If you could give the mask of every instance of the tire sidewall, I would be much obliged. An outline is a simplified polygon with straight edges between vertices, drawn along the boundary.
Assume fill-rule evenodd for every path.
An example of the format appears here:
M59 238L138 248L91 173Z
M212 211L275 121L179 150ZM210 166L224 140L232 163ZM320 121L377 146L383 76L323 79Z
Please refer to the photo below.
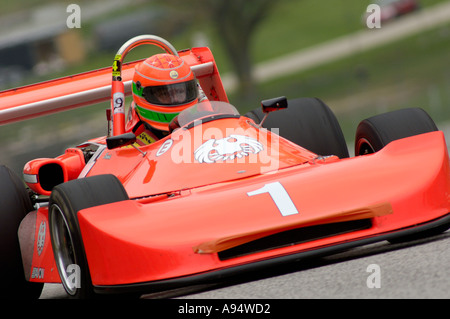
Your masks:
M69 296L75 299L81 299L90 298L94 296L93 288L91 280L88 266L82 242L82 239L77 217L77 211L74 211L69 198L66 197L59 189L55 189L52 193L49 208L49 227L52 231L53 226L55 209L59 208L61 212L69 230L75 256L75 263L79 268L80 272L79 283L80 288L76 289L75 294ZM56 252L58 248L53 232L51 235L51 241L56 263L57 261L57 257ZM57 266L61 277L63 272L67 275L68 269L63 269L59 266Z
M107 174L105 175L100 175L74 180L58 185L52 191L49 203L49 224L52 246L55 258L58 264L58 246L55 235L54 214L58 213L57 209L59 208L68 229L72 243L72 248L75 255L74 259L80 271L80 285L76 290L74 294L69 294L70 298L78 299L95 298L99 296L95 294L91 278L90 271L84 247L77 215L80 210L92 207L129 199L120 181L113 175ZM64 275L60 272L68 271L59 266L60 277Z

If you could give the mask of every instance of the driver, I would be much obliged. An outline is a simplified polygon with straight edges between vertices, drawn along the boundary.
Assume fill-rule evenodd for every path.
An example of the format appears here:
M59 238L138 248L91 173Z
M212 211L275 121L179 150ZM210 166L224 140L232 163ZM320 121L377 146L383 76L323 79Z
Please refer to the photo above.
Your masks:
M183 110L199 102L199 98L204 98L195 78L194 73L184 60L179 57L169 54L157 54L145 60L136 67L132 82L132 92L133 100L128 117L126 131L133 131L137 137L137 141L139 145L149 144L166 136L169 132L169 124L173 118L177 116Z

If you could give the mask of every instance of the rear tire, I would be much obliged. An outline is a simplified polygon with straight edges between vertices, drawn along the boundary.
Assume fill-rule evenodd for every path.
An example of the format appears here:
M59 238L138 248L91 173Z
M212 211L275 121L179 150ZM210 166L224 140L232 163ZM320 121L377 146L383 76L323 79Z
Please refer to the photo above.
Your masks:
M263 127L269 130L279 128L279 135L319 155L335 155L341 158L349 157L349 154L342 130L334 114L328 106L322 101L316 98L300 98L287 101L289 108L270 113L264 122ZM260 108L249 112L245 115L259 124L265 115Z
M355 156L370 154L377 152L393 141L404 138L421 134L438 131L437 126L428 114L423 109L417 108L408 108L377 115L364 120L359 124L356 131L355 146ZM390 243L400 243L436 235L446 231L450 226L450 224L440 226L429 230L420 232L412 235L404 236L389 240Z
M439 130L436 125L429 115L423 109L417 108L408 108L377 115L361 121L356 130L355 145L355 155L362 155L374 153L380 150L392 141L412 136Z
M0 252L1 259L0 264L0 272L2 275L2 281L1 297L7 299L38 299L43 289L43 284L39 283L30 282L25 279L20 247L18 237L18 230L21 222L28 212L33 211L31 200L25 186L17 175L4 165L0 165Z
M71 298L79 299L92 298L96 297L94 291L80 230L77 215L78 211L87 208L111 203L129 199L127 194L120 181L113 175L100 175L74 180L56 186L51 193L49 205L49 226L53 251L55 260L61 280L65 290ZM68 269L75 269L79 271L78 276L72 272L69 273ZM73 268L73 264L79 267ZM74 279L80 280L74 283Z

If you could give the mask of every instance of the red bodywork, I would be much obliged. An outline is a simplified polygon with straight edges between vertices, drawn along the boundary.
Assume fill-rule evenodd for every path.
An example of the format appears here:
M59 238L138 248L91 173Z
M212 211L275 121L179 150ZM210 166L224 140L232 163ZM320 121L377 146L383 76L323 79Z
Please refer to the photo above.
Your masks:
M419 3L415 0L393 0L386 3L380 2L381 10L381 21L386 22L400 16L411 13L419 9Z
M87 142L102 145L94 160L87 163L76 147L55 159L39 159L28 163L24 168L27 184L37 193L49 196L50 190L41 188L39 170L43 165L56 163L62 170L61 181L107 173L116 175L124 185L130 200L79 210L78 218L93 285L100 290L176 282L184 283L184 279L225 273L232 268L241 270L273 261L295 258L303 254L385 239L394 234L448 218L449 206L449 159L443 132L434 132L394 141L375 154L344 159L333 156L323 158L271 132L259 128L249 118L236 116L216 119L190 128L178 130L162 140L139 148L125 147L112 150L106 149L104 137ZM1 124L110 99L110 68L0 93L0 108ZM24 267L30 281L43 282L59 282L49 236L39 225L48 225L48 209L44 206L29 214L35 221L34 243L41 248L33 248L33 255L24 257ZM231 133L244 135L259 140L264 150L244 157L241 161L218 161L214 163L199 163L193 152L208 140L228 137ZM214 61L208 48L198 48L180 52L180 56L193 68L206 95L211 101L228 101ZM126 94L130 94L129 82L135 62L122 67ZM304 234L331 225L348 225L337 231ZM285 203L292 204L288 213Z

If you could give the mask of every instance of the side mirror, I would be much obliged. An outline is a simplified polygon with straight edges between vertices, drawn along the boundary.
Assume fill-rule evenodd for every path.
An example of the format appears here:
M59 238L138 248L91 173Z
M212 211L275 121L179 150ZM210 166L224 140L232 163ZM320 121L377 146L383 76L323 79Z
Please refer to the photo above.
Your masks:
M287 98L285 96L281 96L281 97L274 98L266 100L261 101L262 109L263 113L265 113L264 117L259 124L259 128L261 128L269 113L275 111L282 109L286 109L288 106Z
M114 149L122 146L126 146L132 144L136 141L136 137L133 133L129 132L131 133L126 133L114 136L107 137L106 141L108 150L109 149Z
M288 106L287 98L285 96L281 96L281 97L274 98L266 100L261 101L262 109L263 113L267 113L275 111L282 109L286 109Z

